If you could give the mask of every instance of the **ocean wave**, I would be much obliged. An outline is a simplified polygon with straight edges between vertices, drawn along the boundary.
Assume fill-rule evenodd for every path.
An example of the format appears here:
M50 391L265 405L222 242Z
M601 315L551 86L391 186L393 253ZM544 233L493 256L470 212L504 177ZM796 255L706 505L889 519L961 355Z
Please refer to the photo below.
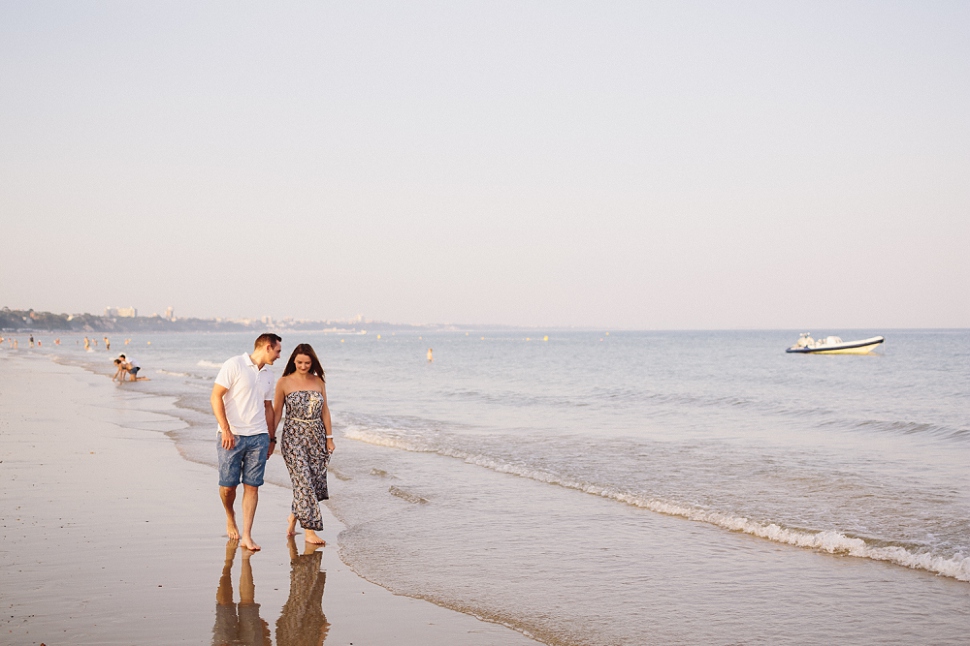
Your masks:
M220 362L214 362L202 359L204 360L198 361L196 365L200 367L209 368L220 369L224 365Z
M395 496L413 504L427 504L429 501L425 498L396 486L390 486L388 492Z
M774 523L760 522L727 513L693 507L564 477L551 472L505 462L491 457L454 448L437 446L407 437L397 429L366 429L358 427L347 427L344 432L345 437L370 444L414 452L433 453L462 460L467 463L496 471L587 493L658 513L706 523L732 531L740 532L775 542L827 553L887 562L909 568L922 570L970 583L970 558L958 553L950 558L926 552L914 552L900 545L872 545L861 538L849 536L837 531L815 531L782 527Z
M159 368L157 371L159 373L173 376L186 377L191 376L187 373L179 372L175 371L171 371Z
M864 430L874 430L880 432L902 435L926 435L943 438L970 438L970 429L964 428L955 428L940 424L922 422L906 421L880 420L872 419L862 421L855 424L856 428Z

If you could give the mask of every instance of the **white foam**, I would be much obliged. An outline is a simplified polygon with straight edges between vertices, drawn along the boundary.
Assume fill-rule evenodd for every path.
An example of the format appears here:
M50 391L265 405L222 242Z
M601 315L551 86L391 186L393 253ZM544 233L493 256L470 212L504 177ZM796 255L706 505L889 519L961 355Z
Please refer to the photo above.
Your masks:
M344 432L345 437L371 444L415 452L432 452L496 471L576 490L663 514L711 524L728 530L741 532L772 541L832 554L837 554L888 562L909 568L923 570L962 581L970 581L970 558L960 554L947 558L929 553L914 553L901 546L875 546L867 544L865 540L835 531L814 532L784 528L774 523L766 524L720 512L684 506L655 498L646 498L616 489L568 479L550 472L507 463L482 455L451 448L431 446L420 441L405 438L395 429L366 430L358 427L347 427Z
M184 377L189 377L190 375L186 373L174 371L170 371L163 369L157 369L157 372L164 374L175 376Z
M209 368L220 369L223 365L222 363L214 362L206 360L199 360L196 365L200 367Z

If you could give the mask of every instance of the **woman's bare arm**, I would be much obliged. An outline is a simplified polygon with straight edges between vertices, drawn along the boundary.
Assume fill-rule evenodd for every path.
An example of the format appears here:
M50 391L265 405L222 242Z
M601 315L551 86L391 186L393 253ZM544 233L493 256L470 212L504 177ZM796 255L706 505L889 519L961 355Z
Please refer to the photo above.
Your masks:
M285 396L284 378L280 378L276 384L273 405L273 409L274 413L272 430L274 436L275 434L283 415L284 400Z

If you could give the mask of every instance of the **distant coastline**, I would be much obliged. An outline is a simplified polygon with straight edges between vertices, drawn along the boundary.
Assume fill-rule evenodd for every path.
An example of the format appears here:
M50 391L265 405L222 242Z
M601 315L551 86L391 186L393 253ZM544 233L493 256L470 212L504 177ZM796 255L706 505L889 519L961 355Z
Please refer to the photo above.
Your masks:
M104 316L87 313L77 314L42 312L31 309L19 310L2 307L0 311L0 330L7 332L127 332L220 332L268 330L326 331L344 333L363 333L369 330L392 331L465 330L495 328L512 329L512 326L440 324L417 325L359 319L347 321L334 320L274 319L270 321L244 318L167 318L159 315L145 316Z

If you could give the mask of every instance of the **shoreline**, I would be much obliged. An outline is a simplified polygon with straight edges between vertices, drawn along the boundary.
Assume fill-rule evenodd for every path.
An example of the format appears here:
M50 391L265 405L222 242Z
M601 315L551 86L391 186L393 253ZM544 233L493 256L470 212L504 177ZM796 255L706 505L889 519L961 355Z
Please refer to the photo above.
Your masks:
M784 397L778 403L790 422L779 429L797 439L777 438L772 416L725 406L708 438L724 447L724 429L738 433L742 444L766 439L788 449L786 456L771 450L672 453L658 440L689 424L670 424L670 412L696 424L712 418L705 407L688 409L680 398L670 406L639 407L648 422L635 421L643 441L593 430L591 441L608 440L601 450L573 455L569 435L557 436L529 419L534 409L568 429L592 417L581 407L558 414L547 405L499 407L484 396L505 391L504 379L481 380L481 392L464 393L460 371L505 360L473 340L433 340L442 357L432 367L424 362L425 343L411 339L375 347L372 340L309 339L329 356L339 449L330 469L332 499L324 506L344 523L323 562L337 555L349 569L386 590L517 631L551 646L587 644L752 643L963 643L967 627L966 602L970 590L964 582L879 561L790 545L622 502L506 467L551 461L552 474L570 475L574 459L592 484L612 481L628 488L642 482L664 490L705 494L705 488L691 487L682 474L704 475L706 463L765 484L823 483L846 508L815 515L819 531L856 509L854 488L839 495L838 483L870 484L867 469L900 454L892 437L869 432L864 447L847 414L833 431L793 423ZM42 380L43 357L97 391L79 397L106 410L84 414L117 417L111 423L133 431L143 440L164 434L173 441L178 457L203 468L200 492L182 497L200 500L208 520L197 532L221 534L224 518L212 491L215 429L207 399L215 369L238 348L239 336L226 334L136 340L131 349L153 379L148 383L112 384L104 352L19 350L8 355L32 363ZM277 455L267 465L267 482L285 487L277 511L266 511L271 489L265 486L253 536L265 549L249 561L267 630L284 616L288 564L280 534L289 505L289 476ZM932 447L914 441L904 458L929 472L900 467L893 471L907 488L890 481L863 489L880 500L887 489L905 491L898 501L923 501L938 518L942 506L915 485L964 481L959 443L933 435ZM199 584L203 619L195 632L212 632L212 602L225 552L225 537L206 548L206 561L184 576L210 580ZM346 630L357 617L384 618L388 613L378 602L374 613L360 610L371 594L331 594L336 573L330 568L331 584L315 603L332 622L331 603L350 600ZM924 418L962 429L953 398L923 400L950 409L920 408ZM797 497L805 487L788 485L784 510L826 511ZM552 351L540 344L524 363L556 371L557 361L540 361ZM806 458L806 447L837 449L845 459ZM56 540L77 557L86 553L53 531L33 542ZM400 643L389 631L375 640L359 642L365 632L345 632L354 643ZM181 542L150 537L156 549L188 551ZM600 346L579 340L595 373ZM785 356L753 364L761 369L779 369L791 362ZM896 359L895 372L918 369L927 363ZM226 579L241 585L239 554ZM541 375L521 364L512 377L529 375L544 383ZM529 435L504 429L509 420L521 421ZM893 420L906 419L907 408L889 406ZM47 398L27 410L46 417ZM643 340L618 345L633 352L645 349ZM763 347L766 340L746 335L747 346ZM598 387L624 385L607 381L592 387L594 413ZM423 440L425 444L398 446L394 439ZM771 498L755 496L738 502L771 503ZM700 369L720 365L705 360L688 364ZM628 461L615 448L638 449ZM644 472L634 478L623 478L625 467ZM932 364L964 373L946 360ZM650 434L657 420L666 422L663 431ZM481 643L508 643L507 633L498 638ZM70 387L56 399L70 403ZM675 446L690 448L690 434ZM536 449L535 433L549 448ZM950 504L955 520L961 515L959 505ZM195 612L183 599L179 612ZM474 426L481 416L493 425ZM140 489L157 489L154 479ZM616 414L622 424L635 420Z
M6 612L0 623L4 644L210 643L219 632L220 612L214 600L228 571L236 598L252 583L256 625L276 634L277 644L293 643L294 618L323 634L298 636L313 643L406 644L446 643L467 646L537 644L517 631L421 600L394 594L354 573L339 557L338 534L345 528L324 505L326 547L316 551L324 574L317 591L322 595L323 624L293 615L293 607L308 607L302 585L291 586L291 556L284 532L291 492L270 480L262 487L253 535L264 549L245 560L236 549L230 569L225 570L227 541L213 468L183 457L168 433L184 426L162 397L114 387L99 374L43 356L21 352L0 354L0 407L5 411L0 425L0 526L3 562L0 568L0 599ZM317 575L305 557L294 559L292 576ZM282 458L275 454L269 465L285 474ZM298 534L295 548L302 553L303 541Z

